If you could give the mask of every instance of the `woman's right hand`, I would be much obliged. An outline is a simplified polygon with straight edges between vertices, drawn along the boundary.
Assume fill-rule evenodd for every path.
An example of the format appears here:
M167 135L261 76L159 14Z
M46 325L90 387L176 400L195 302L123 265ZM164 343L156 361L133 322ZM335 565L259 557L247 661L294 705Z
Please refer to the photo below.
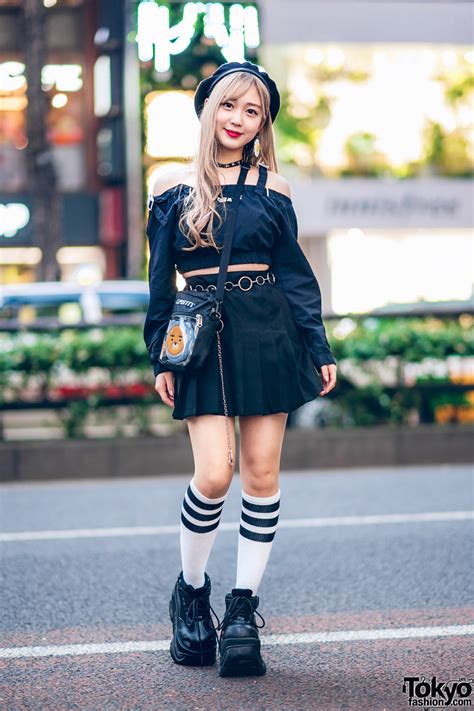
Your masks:
M174 373L171 371L167 371L160 373L156 376L155 385L155 389L165 404L174 407Z

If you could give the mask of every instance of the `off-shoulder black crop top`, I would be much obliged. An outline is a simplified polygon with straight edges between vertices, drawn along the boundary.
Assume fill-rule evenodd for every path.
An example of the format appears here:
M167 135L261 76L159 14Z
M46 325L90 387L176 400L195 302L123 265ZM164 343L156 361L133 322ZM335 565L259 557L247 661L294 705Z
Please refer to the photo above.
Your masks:
M284 291L296 322L302 330L316 369L325 364L336 363L327 340L321 317L321 293L316 277L297 240L297 220L291 199L282 193L266 187L267 168L260 164L257 185L245 184L236 221L229 264L263 263L269 264L276 277L276 284ZM176 293L176 270L181 274L191 270L218 267L220 255L214 247L201 247L193 251L183 251L190 243L178 228L179 210L191 186L182 183L150 198L147 231L150 249L149 278L150 300L144 326L144 337L155 375L164 369L158 360L161 345L172 310ZM216 228L214 236L217 246L222 246L223 226ZM222 185L222 199L228 198L234 185Z

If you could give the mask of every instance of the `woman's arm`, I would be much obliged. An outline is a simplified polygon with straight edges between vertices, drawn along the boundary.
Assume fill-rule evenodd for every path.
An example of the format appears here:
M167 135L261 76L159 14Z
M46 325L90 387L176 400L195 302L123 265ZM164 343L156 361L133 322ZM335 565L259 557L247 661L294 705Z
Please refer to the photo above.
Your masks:
M321 312L322 304L320 287L315 275L298 242L298 228L296 216L291 199L277 198L280 207L279 232L275 239L272 256L272 267L289 303L295 321L300 330L307 345L315 367L320 372L323 365L336 364L329 345L322 319ZM289 185L285 196L290 197Z
M167 370L159 361L161 347L177 293L175 260L172 244L172 236L175 217L175 203L172 193L169 189L159 195L155 195L150 203L150 207L146 232L148 238L150 253L148 275L150 298L143 331L144 339L155 375Z

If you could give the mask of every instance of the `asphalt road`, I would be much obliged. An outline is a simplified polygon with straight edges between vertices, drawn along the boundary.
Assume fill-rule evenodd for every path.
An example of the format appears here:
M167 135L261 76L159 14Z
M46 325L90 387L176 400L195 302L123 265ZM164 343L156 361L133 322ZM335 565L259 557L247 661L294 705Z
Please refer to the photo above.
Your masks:
M179 570L179 509L189 477L19 484L1 486L0 552L2 585L0 661L0 708L8 711L31 710L129 711L162 710L304 710L391 711L409 709L420 697L409 698L408 687L426 694L426 682L444 683L444 697L451 692L459 703L474 676L472 645L474 631L472 581L472 466L442 466L282 473L280 524L259 595L261 613L267 622L261 634L268 674L260 678L219 679L217 666L191 669L173 664L168 651L171 627L167 614L169 595ZM234 586L240 499L239 479L236 475L229 494L208 569L212 582L212 604L220 618L224 614L224 594ZM440 708L439 691L436 705L427 697L423 708ZM402 691L405 676L418 679ZM474 693L464 699L474 705ZM465 678L464 686L453 686Z

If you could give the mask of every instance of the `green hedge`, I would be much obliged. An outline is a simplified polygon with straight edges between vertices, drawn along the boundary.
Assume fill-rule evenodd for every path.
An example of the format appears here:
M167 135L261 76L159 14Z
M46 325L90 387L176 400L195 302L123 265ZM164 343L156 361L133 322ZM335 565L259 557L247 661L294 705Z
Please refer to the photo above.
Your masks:
M336 388L323 402L331 414L327 422L336 426L412 421L414 409L422 413L424 421L435 416L436 403L468 405L465 394L456 390L446 378L420 376L416 380L420 387L403 388L403 367L409 363L422 363L427 359L445 360L449 356L474 357L473 317L466 314L459 317L445 318L426 317L384 318L369 317L360 319L348 317L326 320L326 330L338 367L338 382ZM153 388L154 377L145 347L141 327L94 328L84 331L69 329L54 333L34 333L0 334L0 403L20 399L25 389L34 390L47 400L51 388L61 382L64 372L85 376L97 368L103 372L103 379L109 383L121 383L132 374L136 381L150 384L149 395L141 399L143 403L160 402ZM380 381L375 366L390 362L392 366L395 357L397 379L390 389ZM71 406L84 421L88 411L101 405L100 394L94 394L80 405L76 402ZM434 379L438 387L426 402L426 388ZM354 367L364 381L362 385L353 376ZM75 432L74 425L67 424L67 433ZM445 391L439 388L444 383Z

